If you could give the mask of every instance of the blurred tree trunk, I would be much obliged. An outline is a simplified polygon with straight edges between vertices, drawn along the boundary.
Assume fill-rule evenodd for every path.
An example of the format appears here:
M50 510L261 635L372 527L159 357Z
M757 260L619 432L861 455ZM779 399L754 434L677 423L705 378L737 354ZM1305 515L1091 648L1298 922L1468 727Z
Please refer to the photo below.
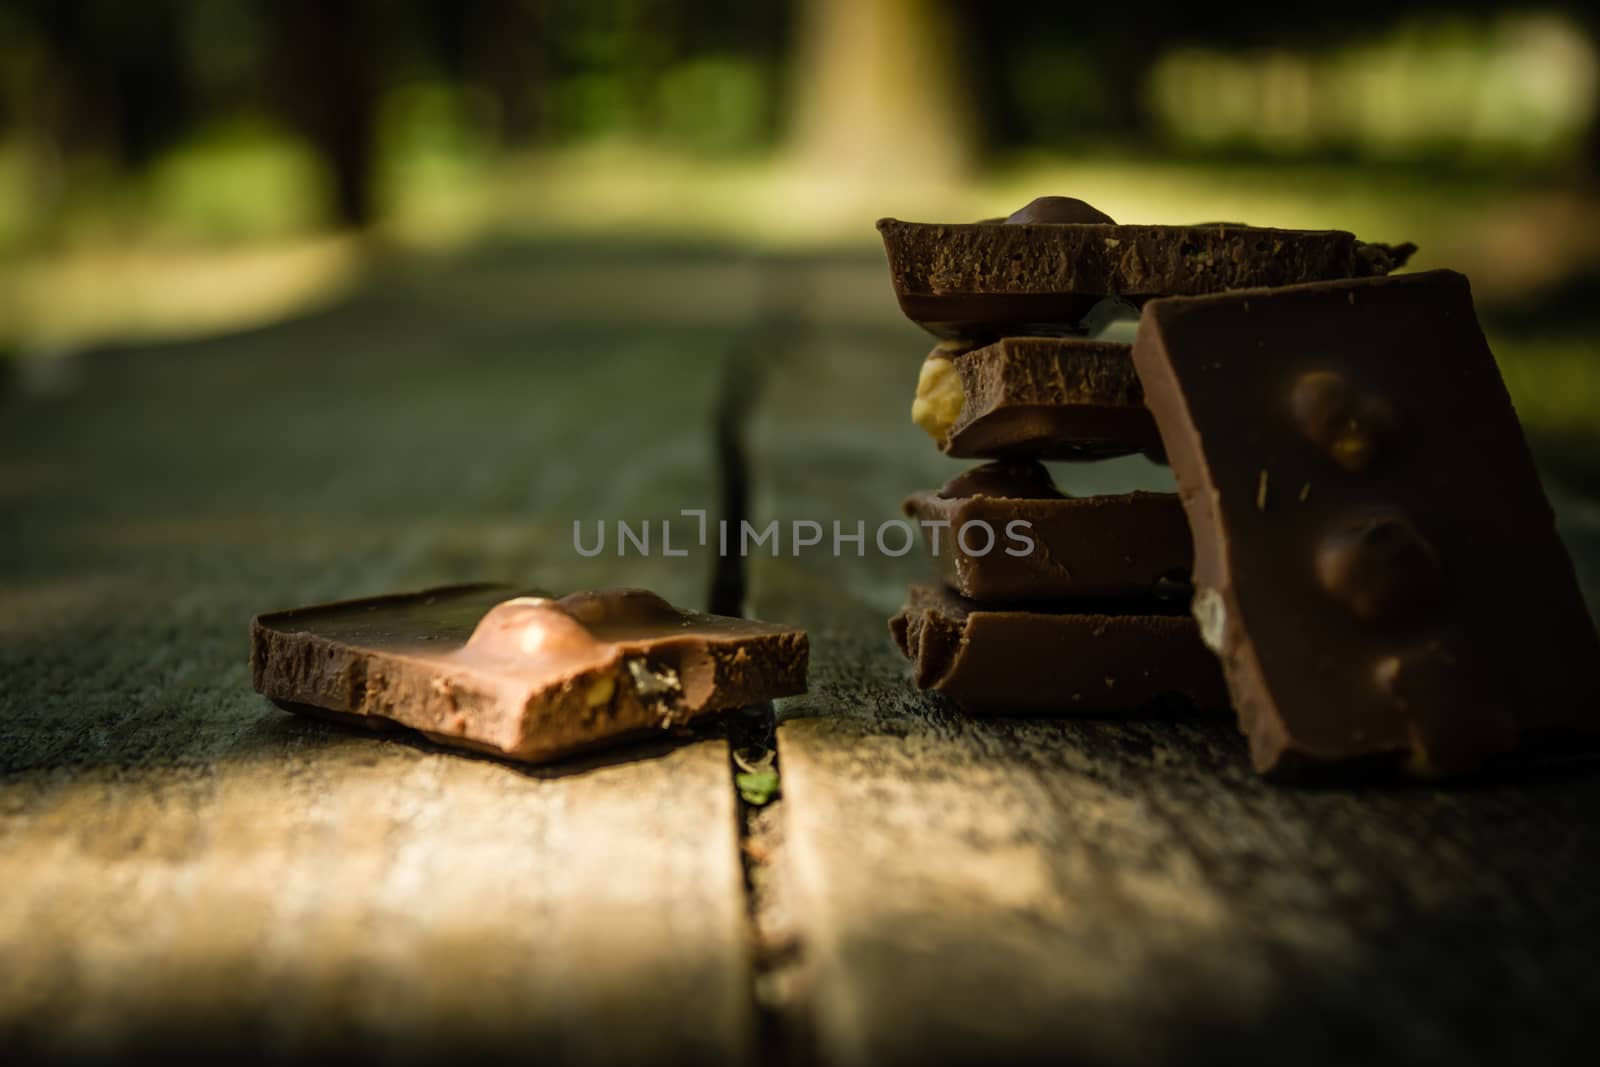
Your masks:
M1592 187L1600 188L1600 78L1596 78L1591 89L1590 121L1585 143L1586 177ZM1600 53L1600 13L1590 10L1582 23L1592 52Z
M1099 78L1105 89L1100 123L1105 132L1117 139L1146 141L1151 136L1151 125L1145 99L1145 88L1153 58L1160 54L1161 42L1131 34L1106 43L1101 52L1102 59L1099 65Z
M544 6L531 0L487 0L473 9L478 15L474 58L482 72L483 79L498 108L498 124L501 143L519 148L537 142L543 130L543 114L539 105L544 71L543 32Z
M961 174L971 162L976 116L949 10L941 0L800 0L798 51L791 68L792 142L800 161L828 174L848 178L908 176L937 181Z
M277 14L279 76L292 122L303 132L330 169L334 184L333 210L339 223L363 228L374 219L374 162L379 89L375 45L381 34L377 21L383 15L359 0L283 0L270 8Z
M1600 102L1596 102L1585 140L1585 177L1592 186L1600 186Z
M79 4L35 2L27 8L41 32L45 53L35 75L41 88L36 92L52 113L48 122L63 158L83 153L105 152L119 167L132 170L145 165L182 135L193 111L193 95L181 47L180 11L175 5L154 3L102 10Z

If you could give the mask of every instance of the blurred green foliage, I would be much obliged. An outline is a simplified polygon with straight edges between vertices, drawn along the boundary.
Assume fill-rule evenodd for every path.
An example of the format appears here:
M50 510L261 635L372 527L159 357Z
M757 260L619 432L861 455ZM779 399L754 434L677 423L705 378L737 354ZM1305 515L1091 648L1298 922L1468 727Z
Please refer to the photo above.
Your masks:
M320 204L326 199L325 178L320 164L303 143L269 120L242 116L205 125L156 160L141 181L147 193L143 208L169 232L184 239L211 239L226 242L304 232L321 222Z
M1475 20L1449 15L1405 22L1378 36L1311 49L1267 48L1245 51L1181 47L1163 56L1152 70L1147 89L1152 110L1174 143L1207 150L1256 151L1278 155L1334 154L1381 160L1456 161L1465 165L1548 166L1581 155L1593 119L1597 64L1593 47L1576 21L1546 12Z
M1011 0L896 2L897 18L948 16L947 52L918 57L912 80L866 78L903 40L891 33L848 49L858 67L816 64L820 14L850 31L849 8L885 0L87 0L0 0L0 339L99 336L119 323L169 321L141 307L125 314L114 304L166 291L149 256L137 259L144 286L123 286L95 263L132 249L225 250L316 241L334 227L468 233L464 219L566 232L603 227L720 240L815 242L845 234L867 245L874 213L1002 214L1039 192L1076 192L1122 217L1170 222L1223 216L1284 225L1342 225L1377 239L1421 241L1424 266L1455 265L1472 271L1484 307L1523 310L1492 328L1510 386L1528 423L1590 443L1600 431L1600 325L1592 301L1552 328L1547 290L1599 261L1600 89L1596 12L1574 2L1539 12L1492 0L1395 3L1349 0L1335 8L1252 11L1166 0L1094 9ZM924 93L945 78L974 109L967 165L933 195L896 178L841 192L830 169L783 171L804 85L826 68L850 101L877 91ZM307 276L342 278L350 250L318 247L277 256L287 293L310 292ZM265 288L270 273L240 267L245 284ZM186 258L181 278L209 273Z
M209 219L219 241L334 221L366 225L379 211L386 183L410 168L474 170L501 152L622 138L715 157L772 148L779 128L778 93L790 11L783 0L493 0L159 0L7 0L0 14L0 242L51 241L80 233L77 216L157 213L161 228L197 235ZM20 219L19 203L43 204Z
M747 152L766 146L773 136L775 103L771 71L738 56L702 56L668 68L660 83L660 134L667 140L693 151L713 155Z
M811 77L801 33L816 10L889 0L287 0L10 0L0 7L0 247L83 232L76 216L153 215L160 229L227 241L341 220L362 225L398 199L384 188L418 167L436 181L491 164L499 153L621 141L709 159L744 159L776 149L788 127L796 82ZM1529 14L1516 5L1473 0L1408 6L1351 0L1337 12L1235 12L1166 0L1102 10L1089 21L1072 5L1042 8L1022 0L948 0L951 51L916 66L918 80L960 79L976 103L978 148L989 154L1105 152L1353 160L1553 174L1600 157L1593 16L1583 6ZM940 4L900 4L909 19Z

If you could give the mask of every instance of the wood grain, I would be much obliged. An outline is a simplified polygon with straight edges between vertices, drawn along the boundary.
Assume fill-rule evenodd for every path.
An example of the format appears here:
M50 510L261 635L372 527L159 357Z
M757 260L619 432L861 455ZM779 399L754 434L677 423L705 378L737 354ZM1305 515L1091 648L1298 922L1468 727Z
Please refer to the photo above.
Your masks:
M646 584L680 604L705 607L711 558L580 557L571 546L573 519L639 520L717 504L711 421L725 355L749 307L725 291L671 309L573 322L508 297L564 277L570 257L492 249L423 284L401 273L329 312L248 335L93 356L56 367L48 390L6 397L0 438L0 887L0 1043L5 1059L181 1049L255 1059L349 1052L389 1059L484 1055L561 1063L743 1060L753 1036L745 909L725 742L669 739L535 772L289 717L249 690L247 621L257 611L486 577L557 589ZM668 288L682 261L628 264ZM593 255L584 268L603 285L606 261Z
M914 691L883 626L927 561L879 557L869 543L865 558L821 552L751 560L749 610L812 628L812 692L779 703L787 922L801 941L819 1059L834 1064L1001 1062L1021 1058L1069 1062L1348 1062L1377 1056L1406 1062L1566 1058L1597 1037L1593 960L1600 947L1600 769L1590 757L1554 755L1488 782L1456 788L1398 787L1291 789L1267 785L1249 771L1245 743L1228 722L975 719ZM906 492L939 484L957 470L906 415L925 341L900 327L834 326L814 324L770 382L750 432L755 521L891 519ZM1083 492L1156 486L1166 474L1137 460L1062 475L1063 488ZM1592 505L1563 499L1567 536L1594 591L1600 529Z
M183 1049L253 1061L347 1052L385 1059L512 1057L553 1063L772 1060L829 1064L1073 1059L1105 1063L1362 1059L1559 1060L1595 1035L1597 776L1578 754L1473 787L1282 790L1248 773L1243 742L1225 723L974 720L915 693L883 625L925 562L819 550L750 559L748 610L812 630L812 692L780 709L784 799L762 813L750 840L763 971L753 976L725 743L674 738L536 772L287 717L249 692L245 623L258 610L485 577L561 589L635 583L703 607L711 560L577 555L571 520L644 519L717 502L712 420L726 352L750 349L752 316L768 321L752 361L771 375L747 433L753 518L877 524L912 490L940 484L956 470L906 418L925 339L897 319L881 267L797 262L754 273L713 255L489 248L434 276L391 275L327 313L234 338L94 355L21 376L28 388L0 399L0 1046L12 1060ZM1564 497L1565 531L1591 590L1600 587L1600 504ZM1134 459L1063 483L1079 492L1160 486L1163 472ZM604 291L609 280L644 294L623 304Z

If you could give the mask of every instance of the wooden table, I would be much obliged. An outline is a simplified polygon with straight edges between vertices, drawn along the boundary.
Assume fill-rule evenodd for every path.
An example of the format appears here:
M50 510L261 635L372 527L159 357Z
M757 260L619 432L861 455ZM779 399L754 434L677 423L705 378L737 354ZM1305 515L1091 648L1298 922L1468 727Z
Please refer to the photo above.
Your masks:
M0 423L0 1060L198 1049L251 1061L345 1051L403 1060L446 1054L577 1064L674 1060L796 1064L991 1062L1027 1056L1077 1062L1299 1061L1561 1059L1596 1034L1600 937L1600 774L1578 755L1464 788L1281 789L1258 781L1230 722L975 720L916 693L883 625L925 562L818 550L733 561L575 552L572 521L658 520L701 506L717 517L876 524L955 470L906 418L923 339L896 316L878 260L504 244L431 269L396 268L337 306L297 321L207 342L103 353L15 371ZM551 588L646 584L674 600L806 625L813 637L812 691L775 709L783 798L761 809L739 801L728 751L773 735L762 713L581 762L530 770L284 716L249 690L245 623L253 612L334 598L501 576ZM1600 505L1562 496L1564 528L1591 592L1600 588ZM1128 464L1076 474L1078 491L1152 483L1159 470Z

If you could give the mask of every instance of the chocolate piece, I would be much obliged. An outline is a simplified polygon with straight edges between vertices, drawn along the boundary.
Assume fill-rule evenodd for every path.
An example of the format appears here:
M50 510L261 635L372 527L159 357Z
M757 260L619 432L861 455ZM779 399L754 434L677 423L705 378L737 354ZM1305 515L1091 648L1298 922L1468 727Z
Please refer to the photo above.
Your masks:
M1383 274L1404 264L1415 247L1363 243L1343 231L1305 231L1229 226L1206 227L1039 223L919 224L887 218L879 221L897 298L904 314L937 336L988 341L1003 335L1082 333L1081 320L1104 297L1117 296L1136 306L1151 298Z
M1201 642L1193 619L1184 614L1163 614L1138 601L1065 610L1055 607L1021 611L980 606L933 585L912 585L907 606L888 623L895 643L913 664L915 684L921 689L941 692L969 711L1002 714L1085 714L1128 713L1179 700L1201 710L1220 711L1227 707L1227 693L1218 665Z
M1477 324L1467 279L1450 271L1422 273L1147 303L1132 354L1172 462L1196 543L1194 610L1210 645L1220 654L1256 766L1264 772L1353 761L1402 761L1423 776L1465 772L1512 745L1521 729L1594 722L1600 698L1600 647L1494 359Z
M1160 440L1132 365L1130 345L1078 339L1025 337L1009 338L954 356L937 346L924 362L913 407L913 420L934 438L946 455L967 458L1003 458L1011 456L1061 460L1098 459L1160 449Z
M1192 563L1191 537L1177 494L1140 492L1072 498L1059 494L1044 467L1036 462L995 463L962 474L940 490L915 493L904 502L903 511L922 525L925 543L936 559L944 582L965 597L1004 602L1152 595L1163 580L1186 579Z
M546 761L614 739L674 726L713 711L752 704L804 691L808 647L805 632L774 624L681 611L652 593L632 588L576 593L557 599L500 585L454 586L265 614L251 621L254 688L288 709L382 728L392 724L416 729L439 742L529 762Z
M1065 224L1116 224L1111 217L1079 199L1059 196L1046 196L1036 198L1003 220L1010 224L1044 223Z

